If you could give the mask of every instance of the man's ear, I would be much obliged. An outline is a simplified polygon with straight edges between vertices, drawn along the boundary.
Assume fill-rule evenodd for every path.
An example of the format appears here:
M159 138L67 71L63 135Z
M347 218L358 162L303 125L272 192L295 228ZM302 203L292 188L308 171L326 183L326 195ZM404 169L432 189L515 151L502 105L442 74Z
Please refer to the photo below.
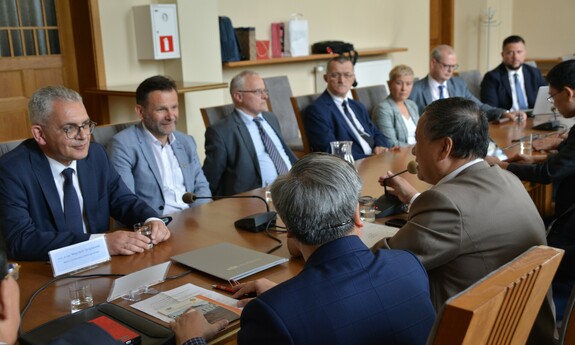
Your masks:
M453 142L452 138L448 137L447 137L440 139L442 140L441 151L439 155L439 160L443 160L450 156L450 154L453 148Z
M144 110L143 106L136 104L134 109L136 113L141 120L143 120L144 116L143 114Z
M357 235L360 236L362 235L362 229L364 225L362 221L361 220L359 208L359 202L356 206L356 209L354 215L353 220L356 230Z
M39 125L33 125L31 128L32 135L36 142L41 146L46 145L45 134L43 128Z

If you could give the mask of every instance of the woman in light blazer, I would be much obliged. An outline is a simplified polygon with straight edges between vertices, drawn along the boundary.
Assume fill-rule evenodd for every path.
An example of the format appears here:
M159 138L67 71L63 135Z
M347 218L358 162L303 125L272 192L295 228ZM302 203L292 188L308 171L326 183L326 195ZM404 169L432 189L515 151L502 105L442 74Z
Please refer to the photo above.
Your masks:
M393 146L403 146L415 144L415 130L419 116L417 105L412 101L408 99L412 89L414 80L414 74L412 69L405 65L399 65L390 70L388 85L391 94L381 103L373 109L371 116L373 121L379 129L391 142Z

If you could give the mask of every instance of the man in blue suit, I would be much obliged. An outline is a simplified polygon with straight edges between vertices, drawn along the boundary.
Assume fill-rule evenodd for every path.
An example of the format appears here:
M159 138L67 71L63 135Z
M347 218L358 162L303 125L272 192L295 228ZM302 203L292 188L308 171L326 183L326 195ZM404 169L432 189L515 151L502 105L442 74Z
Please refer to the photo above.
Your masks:
M175 82L167 77L157 75L144 80L136 89L136 105L135 110L142 122L126 129L115 135L108 145L108 152L112 163L128 187L159 213L166 214L177 212L190 206L182 201L183 194L189 192L202 196L211 197L208 181L203 174L194 138L175 130L178 117L178 96ZM198 205L211 201L208 199L200 199L192 205Z
M420 262L409 252L398 250L382 250L372 253L359 237L362 226L358 209L358 200L361 190L361 180L353 166L334 156L323 153L312 153L301 158L286 175L280 176L270 188L276 209L287 227L289 244L293 251L302 255L306 262L302 271L296 277L277 285L265 279L239 284L233 297L238 298L247 293L257 293L257 298L250 300L241 300L238 306L244 306L238 338L238 344L421 344L425 343L435 318L435 312L431 304L427 276ZM225 320L209 325L197 311L183 315L172 324L177 336L177 344L202 344L199 337L208 338L227 325Z
M157 218L158 214L128 189L110 163L103 146L90 142L90 135L96 125L89 118L79 93L60 86L48 86L35 92L29 100L29 112L33 138L26 141L0 158L0 221L10 257L19 260L47 260L49 251L87 240L94 236L100 236L109 229L110 216L131 227L134 223L146 221L152 228L151 238L131 231L117 231L105 234L110 255L129 255L146 250L151 243L156 244L169 238L170 232L162 221Z
M507 118L514 121L519 115L523 121L527 115L523 112L512 112L507 109L499 108L483 103L474 96L468 88L466 83L462 78L453 76L453 72L460 66L457 63L457 58L453 48L447 45L441 45L434 48L430 55L430 69L428 75L414 83L409 99L413 100L418 106L421 115L427 105L438 99L453 97L461 97L472 101L478 105L486 114L489 121L499 120L501 118Z
M503 42L502 53L502 62L499 66L485 74L481 84L481 101L492 106L505 109L521 110L533 108L539 87L547 85L540 71L535 67L524 64L526 53L525 46L525 42L522 37L514 35L506 38Z
M330 141L353 141L352 152L354 159L359 159L372 155L376 155L386 151L391 146L390 142L373 123L364 105L351 99L346 98L355 80L354 68L350 59L344 56L338 56L328 61L326 73L323 78L327 83L327 88L317 100L304 110L303 117L304 125L311 151L331 152Z

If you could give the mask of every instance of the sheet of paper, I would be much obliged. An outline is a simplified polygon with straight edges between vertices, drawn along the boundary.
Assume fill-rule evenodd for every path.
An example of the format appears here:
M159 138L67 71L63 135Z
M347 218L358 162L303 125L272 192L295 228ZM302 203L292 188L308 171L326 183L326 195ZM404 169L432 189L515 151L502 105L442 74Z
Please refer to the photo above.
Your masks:
M370 248L376 243L380 240L386 237L392 237L398 232L399 228L388 226L383 224L373 223L364 222L364 225L362 229L362 233L361 240Z
M237 300L214 291L202 288L193 284L188 283L172 290L161 292L154 296L131 305L132 307L168 323L172 321L173 319L161 313L172 307L176 309L184 303L193 299L194 296L200 295L211 299L228 306L241 312L241 309L236 307Z

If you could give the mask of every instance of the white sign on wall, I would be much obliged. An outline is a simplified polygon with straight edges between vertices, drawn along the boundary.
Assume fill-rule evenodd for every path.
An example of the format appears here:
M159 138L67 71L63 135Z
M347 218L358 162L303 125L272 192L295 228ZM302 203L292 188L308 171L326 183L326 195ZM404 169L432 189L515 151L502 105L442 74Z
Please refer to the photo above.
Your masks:
M154 60L180 58L177 12L176 4L150 4L152 5L138 6L133 8L138 58L142 60Z

